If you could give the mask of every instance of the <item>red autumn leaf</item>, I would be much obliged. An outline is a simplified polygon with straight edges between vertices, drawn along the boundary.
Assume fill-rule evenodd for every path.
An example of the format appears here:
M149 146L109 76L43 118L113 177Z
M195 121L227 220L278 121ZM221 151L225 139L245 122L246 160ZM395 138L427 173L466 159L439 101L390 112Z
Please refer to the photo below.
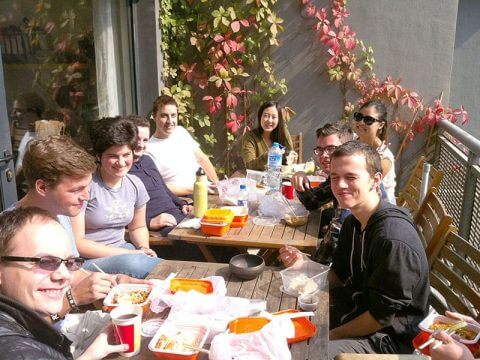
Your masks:
M237 132L239 128L239 124L235 121L226 121L226 126L229 131L230 129L230 132L235 133Z
M463 104L459 109L455 109L453 112L457 119L460 118L461 122L462 125L467 124L469 121L469 116L467 111L465 110Z
M240 21L236 20L237 21L233 21L230 25L231 27L233 32L236 33L240 30Z
M214 41L218 43L224 41L224 37L222 35L218 34L214 36Z
M249 27L249 25L250 25L248 20L247 19L243 19L239 21L241 22L240 23L245 27Z
M227 107L231 107L235 108L238 104L238 100L236 96L231 93L230 92L227 96L226 101Z

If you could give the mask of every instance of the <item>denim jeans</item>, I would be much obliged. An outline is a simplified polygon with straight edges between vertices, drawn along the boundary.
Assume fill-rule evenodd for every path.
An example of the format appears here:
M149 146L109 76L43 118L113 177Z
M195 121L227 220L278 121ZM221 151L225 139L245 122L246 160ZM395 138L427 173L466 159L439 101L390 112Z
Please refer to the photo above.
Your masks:
M99 271L91 264L95 264L106 273L113 274L123 274L140 279L144 279L153 269L156 265L162 261L162 259L150 257L144 254L137 253L139 254L125 254L108 257L89 259L85 262L83 267L87 270L92 271ZM131 249L136 249L131 243L127 243L121 246L122 248Z

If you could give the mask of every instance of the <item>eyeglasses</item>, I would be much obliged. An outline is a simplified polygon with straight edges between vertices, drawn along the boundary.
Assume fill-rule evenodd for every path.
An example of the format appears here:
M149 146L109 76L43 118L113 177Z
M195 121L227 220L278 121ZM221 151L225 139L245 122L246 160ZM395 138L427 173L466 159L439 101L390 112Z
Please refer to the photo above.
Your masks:
M25 262L32 262L37 263L41 269L51 271L55 271L59 268L62 263L65 263L67 270L72 271L76 271L80 269L84 263L85 259L81 257L74 257L66 259L62 259L58 257L54 256L30 257L4 256L0 256L0 261Z
M331 155L338 147L339 146L335 146L331 145L333 146L329 146L322 148L323 147L318 147L314 148L314 153L317 155L322 155L326 153L327 155Z
M363 115L363 114L359 112L355 112L354 115L354 120L358 122L362 121L362 119L364 123L369 126L373 124L375 122L379 122L381 121L373 117L367 115Z

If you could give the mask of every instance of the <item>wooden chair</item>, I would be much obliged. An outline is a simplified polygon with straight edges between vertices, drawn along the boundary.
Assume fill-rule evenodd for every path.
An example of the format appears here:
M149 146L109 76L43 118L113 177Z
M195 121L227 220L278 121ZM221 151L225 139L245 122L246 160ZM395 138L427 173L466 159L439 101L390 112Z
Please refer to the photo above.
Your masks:
M302 163L303 161L302 150L303 152L303 135L301 131L298 135L291 135L293 146L293 150L298 153L298 163Z
M422 204L414 217L414 221L418 228L421 238L428 257L432 251L432 249L442 236L448 231L449 227L452 223L452 217L448 214L446 209L439 197L436 194L436 188L431 188Z
M419 208L419 199L422 182L423 165L425 164L425 157L421 156L411 174L409 179L397 197L397 205L408 208L412 213L414 217ZM438 187L444 175L443 171L437 169L432 166L430 170L428 188Z
M480 250L476 248L466 241L456 233L456 230L452 225L447 232L435 245L428 259L430 267L430 283L432 288L431 297L431 304L438 313L442 314L447 310L456 311L474 318L478 318L480 314Z

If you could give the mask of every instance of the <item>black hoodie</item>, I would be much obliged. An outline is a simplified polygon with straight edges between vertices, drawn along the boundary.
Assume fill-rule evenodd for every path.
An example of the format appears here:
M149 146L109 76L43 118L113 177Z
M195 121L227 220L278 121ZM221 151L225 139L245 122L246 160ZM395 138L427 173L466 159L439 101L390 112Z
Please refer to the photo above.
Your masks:
M43 319L35 313L28 309L17 301L5 296L0 295L0 359L30 359L41 360L45 359L56 360L74 359L69 351L71 342Z
M417 324L428 314L429 296L429 270L425 252L415 226L407 210L381 201L377 210L370 218L363 232L359 221L352 214L347 218L342 227L338 246L333 257L332 268L341 281L345 283L352 300L351 310L343 314L342 323L347 322L367 311L384 327L380 332L388 334L404 351L413 351L411 341L418 332Z

